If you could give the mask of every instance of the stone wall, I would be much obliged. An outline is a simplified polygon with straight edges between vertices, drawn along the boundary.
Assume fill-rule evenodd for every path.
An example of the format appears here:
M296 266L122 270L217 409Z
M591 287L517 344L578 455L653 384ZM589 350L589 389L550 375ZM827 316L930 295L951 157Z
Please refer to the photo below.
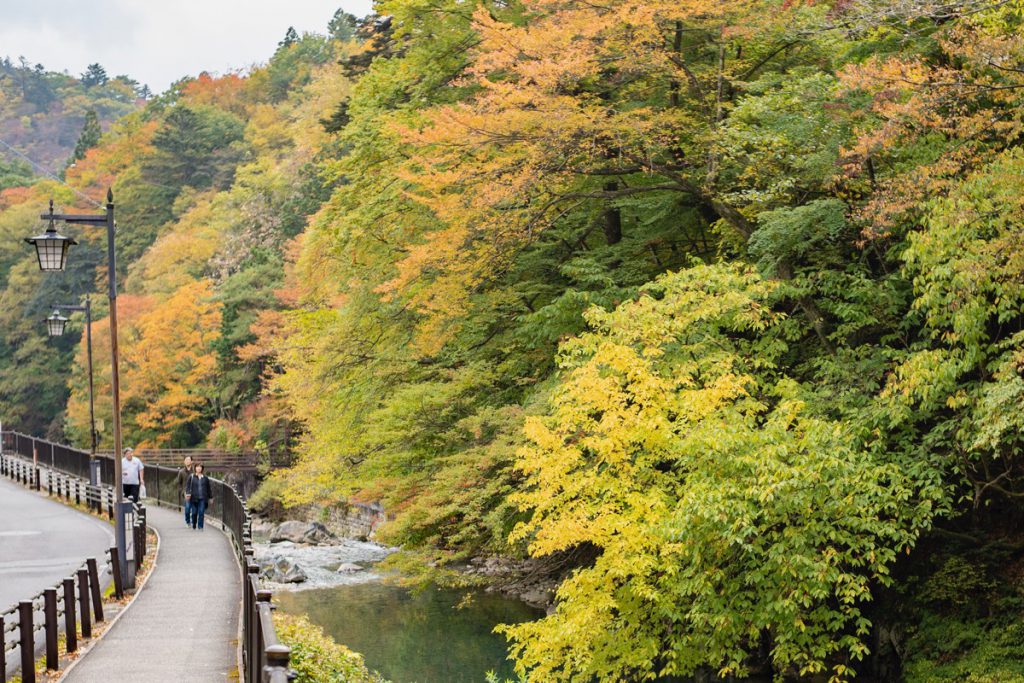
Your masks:
M373 540L375 531L386 519L384 509L380 504L350 503L330 506L311 505L287 509L285 516L289 519L296 519L311 522L320 522L332 533L339 537L364 541Z

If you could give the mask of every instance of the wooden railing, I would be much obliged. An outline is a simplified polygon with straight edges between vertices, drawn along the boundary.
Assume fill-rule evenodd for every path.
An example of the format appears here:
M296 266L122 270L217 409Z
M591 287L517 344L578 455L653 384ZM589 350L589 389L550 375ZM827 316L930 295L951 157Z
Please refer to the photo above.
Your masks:
M256 471L257 463L257 456L256 452L242 451L237 452L212 449L150 449L138 448L133 453L146 465L156 465L176 468L181 466L186 455L192 457L193 461L203 463L207 472L226 472L230 471L251 472ZM113 458L113 452L109 450L100 450L96 454L105 460Z
M211 478L213 499L205 514L219 521L231 540L245 574L243 585L243 635L242 640L243 670L241 680L245 683L288 683L294 675L289 666L290 649L279 641L272 619L273 604L271 591L264 589L260 580L251 533L252 517L246 502L236 490L222 481ZM183 503L181 489L177 482L177 468L147 463L145 478L147 490L146 502L180 509ZM52 452L61 464L65 464L73 471L88 472L89 453L25 436L4 432L3 444L17 444L21 450L29 453ZM112 479L112 460L103 457L103 463L110 463Z
M65 639L65 654L77 651L79 627L83 638L91 638L93 619L97 623L104 621L101 578L108 575L113 579L115 596L120 598L124 595L117 549L112 547L102 565L94 558L85 559L73 575L0 613L0 682L6 682L9 656L20 660L21 683L35 683L36 634L42 632L45 645L45 667L53 672L59 669L59 636L63 632ZM40 492L45 487L49 495L75 501L101 513L105 508L109 516L113 518L113 493L109 486L91 486L83 479L28 459L20 452L6 447L16 441L3 433L4 452L0 452L0 475ZM146 522L144 509L137 508L133 528L136 572L141 565L146 549Z

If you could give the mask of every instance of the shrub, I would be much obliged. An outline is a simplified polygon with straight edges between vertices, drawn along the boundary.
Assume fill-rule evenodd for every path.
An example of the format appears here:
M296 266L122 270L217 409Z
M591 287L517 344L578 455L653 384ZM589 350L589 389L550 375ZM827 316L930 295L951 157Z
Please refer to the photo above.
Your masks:
M335 642L306 617L276 613L273 620L280 640L292 649L290 665L298 673L295 683L387 683L380 675L368 669L363 662L362 656Z

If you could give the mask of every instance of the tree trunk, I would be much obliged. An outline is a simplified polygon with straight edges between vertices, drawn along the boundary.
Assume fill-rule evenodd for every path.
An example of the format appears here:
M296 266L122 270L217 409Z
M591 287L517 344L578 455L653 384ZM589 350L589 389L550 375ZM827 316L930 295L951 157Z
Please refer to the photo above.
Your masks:
M619 208L614 206L610 206L604 210L603 219L603 229L607 244L610 246L619 243L622 238L622 229L621 212ZM618 190L618 183L614 181L604 184L604 190L613 192Z

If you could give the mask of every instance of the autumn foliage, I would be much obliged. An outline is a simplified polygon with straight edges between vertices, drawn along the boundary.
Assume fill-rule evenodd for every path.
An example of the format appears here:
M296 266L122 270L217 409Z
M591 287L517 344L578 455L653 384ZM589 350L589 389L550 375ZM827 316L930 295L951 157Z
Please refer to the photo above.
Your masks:
M310 35L285 40L267 63L248 72L191 79L116 124L65 175L90 198L112 183L118 200L125 424L130 441L165 446L207 444L286 456L292 466L271 471L253 504L380 502L389 513L378 539L401 546L434 578L479 556L509 555L560 586L545 618L503 628L520 675L532 681L628 681L715 675L793 680L1020 680L1020 600L1024 328L1021 135L1024 131L1024 7L1020 2L660 0L482 2L383 0L350 42ZM71 385L43 376L42 330L19 325L26 303L103 291L101 236L83 233L80 265L58 284L44 284L16 244L23 226L52 192L64 207L88 203L62 186L45 180L0 192L3 286L0 398L14 420L84 443L88 439L83 346L75 340L53 342ZM107 421L108 358L97 352L98 414ZM107 344L104 305L96 294L95 348ZM43 420L26 407L33 399L49 407Z

